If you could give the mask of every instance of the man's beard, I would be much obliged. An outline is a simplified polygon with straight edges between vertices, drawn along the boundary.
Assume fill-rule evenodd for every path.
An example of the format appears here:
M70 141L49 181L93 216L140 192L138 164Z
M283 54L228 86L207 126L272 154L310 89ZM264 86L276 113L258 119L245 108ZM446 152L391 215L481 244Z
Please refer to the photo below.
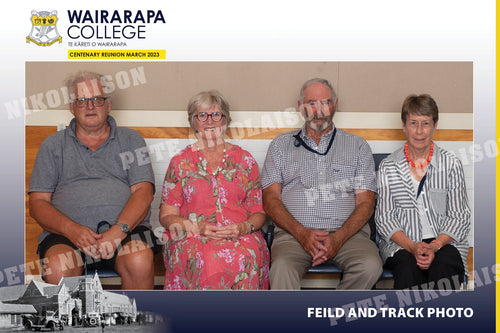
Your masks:
M306 119L306 122L307 126L316 131L322 131L329 127L331 125L332 121L332 117L328 116L313 116L312 118L308 119ZM320 119L324 120L323 122L318 124L312 121L316 119Z

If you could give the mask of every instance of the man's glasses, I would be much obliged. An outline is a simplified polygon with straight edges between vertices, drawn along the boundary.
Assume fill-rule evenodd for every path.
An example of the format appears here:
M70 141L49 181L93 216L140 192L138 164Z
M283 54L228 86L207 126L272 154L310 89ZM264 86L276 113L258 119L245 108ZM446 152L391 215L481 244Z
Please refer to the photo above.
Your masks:
M223 112L214 112L210 114L205 112L201 112L198 114L194 116L201 122L204 122L208 120L208 117L211 117L212 121L217 122L221 121L221 119L225 116L221 113Z
M311 106L317 106L321 105L326 106L331 105L329 104L333 103L332 99L325 99L321 100L307 100L309 101L305 102Z
M94 107L102 107L107 99L108 99L108 97L96 96L97 97L86 98L82 98L74 99L74 102L78 108L83 108L88 106L88 102L90 101Z

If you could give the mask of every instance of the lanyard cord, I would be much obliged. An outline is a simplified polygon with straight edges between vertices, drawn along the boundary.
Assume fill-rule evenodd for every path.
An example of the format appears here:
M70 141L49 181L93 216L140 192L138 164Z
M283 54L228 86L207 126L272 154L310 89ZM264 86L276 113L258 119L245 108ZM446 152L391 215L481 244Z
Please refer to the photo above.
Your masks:
M331 138L327 148L325 152L321 153L313 149L305 143L303 139L300 136L300 135L302 131L301 129L297 134L292 136L296 139L295 140L294 145L297 147L303 146L309 151L319 155L324 156L328 153L331 148L336 134L337 128L335 127Z

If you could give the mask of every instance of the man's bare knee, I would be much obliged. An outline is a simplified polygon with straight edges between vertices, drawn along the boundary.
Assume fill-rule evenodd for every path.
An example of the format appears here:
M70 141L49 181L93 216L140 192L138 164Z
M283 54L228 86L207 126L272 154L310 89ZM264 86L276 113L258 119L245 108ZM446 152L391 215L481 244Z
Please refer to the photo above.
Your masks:
M117 256L116 261L117 271L121 268L134 273L140 274L140 271L148 270L154 266L153 259L154 256L152 251L144 242L138 241L131 241L124 246L119 252Z
M48 283L55 284L59 284L61 277L77 276L82 274L83 268L83 262L80 254L70 247L65 245L55 245L46 252L45 258L42 259L43 275L44 280Z
M121 249L116 259L115 265L115 269L122 279L122 289L152 289L154 285L154 255L152 251L149 247L140 244L136 244L126 249ZM120 255L121 250L124 250L125 255ZM125 245L128 245L132 242L130 242ZM142 251L137 249L142 248Z

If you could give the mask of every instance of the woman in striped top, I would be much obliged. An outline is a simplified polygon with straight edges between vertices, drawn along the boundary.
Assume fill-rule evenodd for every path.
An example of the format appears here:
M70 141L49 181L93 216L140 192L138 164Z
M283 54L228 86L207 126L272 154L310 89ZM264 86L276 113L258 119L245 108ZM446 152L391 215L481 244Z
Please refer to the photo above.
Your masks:
M375 218L380 239L380 250L385 263L384 267L393 271L395 289L455 289L459 288L464 276L468 246L467 238L470 227L470 210L467 198L463 168L459 159L449 152L434 144L432 138L438 122L438 108L433 98L428 95L410 95L404 101L401 114L403 130L408 142L381 162L378 173L378 198Z

